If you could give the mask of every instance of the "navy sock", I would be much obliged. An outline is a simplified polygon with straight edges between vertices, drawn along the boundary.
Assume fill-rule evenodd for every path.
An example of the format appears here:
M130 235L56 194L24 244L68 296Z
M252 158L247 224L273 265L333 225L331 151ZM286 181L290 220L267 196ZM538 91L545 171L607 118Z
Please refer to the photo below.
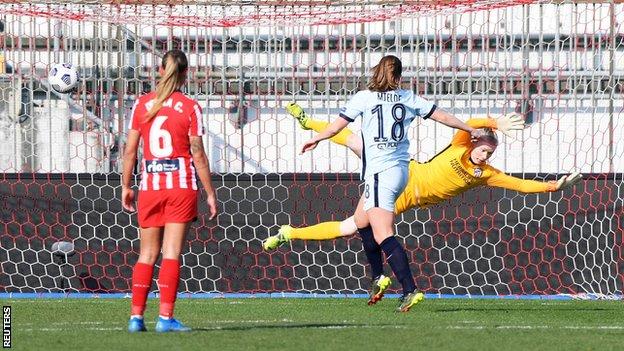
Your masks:
M385 239L380 245L386 255L386 258L392 270L396 277L402 285L404 295L412 292L416 290L416 286L409 265L409 261L406 252L402 246L394 236L392 236Z
M358 228L358 232L361 238L363 247L369 263L371 267L371 274L373 279L377 278L383 274L383 260L381 248L379 244L375 241L373 233L371 226L363 228Z

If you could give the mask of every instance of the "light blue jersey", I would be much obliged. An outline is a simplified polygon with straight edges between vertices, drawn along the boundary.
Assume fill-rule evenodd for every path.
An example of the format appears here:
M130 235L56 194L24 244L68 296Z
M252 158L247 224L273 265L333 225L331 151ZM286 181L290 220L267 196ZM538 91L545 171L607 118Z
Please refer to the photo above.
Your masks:
M408 152L409 146L409 141L406 136L408 127L417 116L425 119L431 116L436 108L434 104L416 95L410 90L399 89L394 91L382 92L377 92L366 90L356 93L341 111L340 116L352 123L358 116L362 116L362 129L363 148L362 155L362 176L363 180L368 174L376 174L395 166L401 165L407 167L410 157Z

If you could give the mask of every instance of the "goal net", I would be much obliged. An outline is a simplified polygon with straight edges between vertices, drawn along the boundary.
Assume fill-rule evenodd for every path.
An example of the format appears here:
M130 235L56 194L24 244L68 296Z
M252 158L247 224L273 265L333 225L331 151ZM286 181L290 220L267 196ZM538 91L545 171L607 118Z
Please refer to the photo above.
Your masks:
M181 291L192 293L365 293L370 283L359 237L326 241L300 241L271 253L263 252L260 242L285 223L297 227L350 217L359 197L359 160L347 148L327 142L303 157L297 151L314 132L301 129L282 107L295 100L314 118L331 122L348 99L366 83L372 68L385 54L399 55L405 68L402 84L464 120L473 117L519 112L527 126L513 137L504 137L491 162L496 168L526 179L551 180L576 170L585 174L582 183L564 192L527 195L495 188L478 188L431 208L408 211L398 218L397 234L405 243L418 287L428 293L463 295L542 295L617 296L622 290L624 214L624 5L610 2L436 0L424 1L165 1L38 1L27 3L0 0L0 210L0 292L129 292L132 266L138 257L137 218L123 211L119 200L121 159L130 110L136 98L155 87L159 61L168 49L182 49L191 61L185 92L201 103L208 134L204 144L214 173L221 213L212 223L204 214L192 226L184 252ZM431 121L420 121L409 130L412 158L425 162L448 145L454 130ZM45 82L50 65L68 61L80 69L79 89L65 96L50 92ZM206 212L204 195L200 211Z

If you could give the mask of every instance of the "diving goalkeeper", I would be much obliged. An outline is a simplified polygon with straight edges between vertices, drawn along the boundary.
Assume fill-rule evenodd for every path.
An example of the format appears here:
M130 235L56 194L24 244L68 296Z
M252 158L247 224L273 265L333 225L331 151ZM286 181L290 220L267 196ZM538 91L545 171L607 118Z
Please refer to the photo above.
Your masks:
M524 125L520 115L507 115L496 119L490 118L479 118L469 119L466 123L474 128L482 128L487 132L478 139L472 140L470 134L464 131L458 131L448 146L424 164L411 159L409 166L409 173L407 186L395 203L395 213L399 214L415 207L424 208L441 202L478 186L498 187L526 193L534 193L559 191L571 187L583 178L578 172L562 176L559 180L546 182L522 179L508 175L491 166L487 162L498 146L495 129L509 135L511 131L523 129ZM370 294L369 304L373 304L380 300L390 284L390 279L382 275L383 271L382 249L375 241L371 227L361 228L356 227L352 216L342 221L329 221L306 227L294 228L288 225L282 225L277 234L269 237L263 243L263 248L268 251L273 250L293 240L329 240L359 233L370 265L373 282ZM327 126L327 122L312 119L296 102L286 106L287 112L297 119L302 128L320 132ZM362 146L361 138L348 129L345 129L331 139L335 143L348 147L361 158Z

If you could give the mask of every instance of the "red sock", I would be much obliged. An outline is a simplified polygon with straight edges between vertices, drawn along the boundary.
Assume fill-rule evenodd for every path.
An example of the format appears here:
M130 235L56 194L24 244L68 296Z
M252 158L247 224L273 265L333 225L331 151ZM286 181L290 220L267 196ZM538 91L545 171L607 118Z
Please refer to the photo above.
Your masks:
M154 266L152 265L137 262L133 268L132 285L132 296L131 315L143 315L146 307L147 296L151 286Z
M180 271L179 261L172 259L163 259L161 264L158 281L158 284L160 292L160 315L166 317L172 317L173 315L174 305L176 300L179 283Z

